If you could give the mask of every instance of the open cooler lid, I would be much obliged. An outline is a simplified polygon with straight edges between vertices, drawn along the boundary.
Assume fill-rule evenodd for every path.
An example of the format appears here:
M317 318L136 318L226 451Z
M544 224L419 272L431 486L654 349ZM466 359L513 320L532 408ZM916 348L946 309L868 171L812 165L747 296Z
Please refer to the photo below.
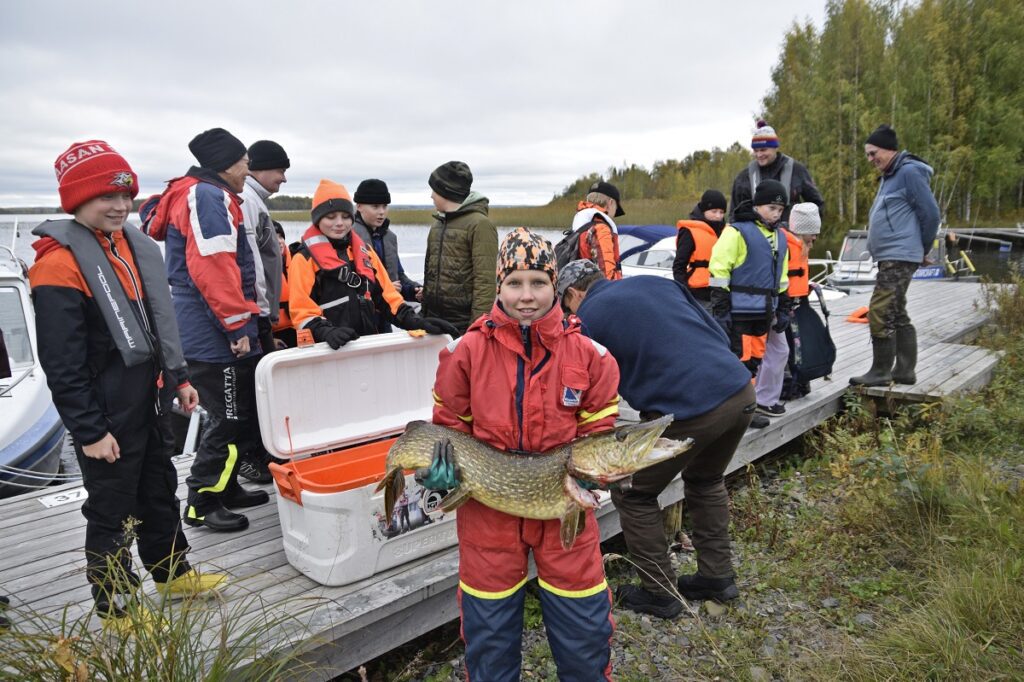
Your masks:
M440 351L451 339L445 335L429 335L416 338L403 332L364 336L334 351L324 342L311 347L274 352L261 359L256 370L256 394L259 422L263 443L271 454L280 458L298 457L341 448L402 432L409 421L431 419L433 404L432 393Z

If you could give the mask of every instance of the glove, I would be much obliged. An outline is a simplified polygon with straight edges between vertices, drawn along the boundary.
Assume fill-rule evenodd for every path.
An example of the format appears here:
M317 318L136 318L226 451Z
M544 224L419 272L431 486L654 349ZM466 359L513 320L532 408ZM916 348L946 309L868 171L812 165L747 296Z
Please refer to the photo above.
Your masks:
M731 316L731 301L730 292L720 287L709 287L712 312L713 316L728 334L732 323Z
M422 323L422 328L429 334L437 335L444 334L448 334L454 338L459 336L459 331L455 326L443 319L434 317L428 317L424 318L419 318Z
M415 313L412 307L403 304L395 316L396 325L403 329L408 330L422 329L429 334L437 335L442 334L448 334L454 337L459 336L458 329L448 322L440 318L432 317L421 317Z
M425 488L433 490L451 490L459 485L460 472L454 461L454 449L449 439L443 438L434 443L431 466L416 469L414 476L415 480Z
M585 479L575 478L576 483L579 487L589 491L598 490L602 489L601 484L596 482Z
M779 298L778 307L776 311L775 323L771 328L778 334L782 334L789 327L792 317L792 311L793 303L791 298L786 294L780 294Z
M320 317L306 326L311 332L315 341L320 342L327 342L330 347L336 350L350 341L357 339L359 335L354 329L344 326L335 326Z

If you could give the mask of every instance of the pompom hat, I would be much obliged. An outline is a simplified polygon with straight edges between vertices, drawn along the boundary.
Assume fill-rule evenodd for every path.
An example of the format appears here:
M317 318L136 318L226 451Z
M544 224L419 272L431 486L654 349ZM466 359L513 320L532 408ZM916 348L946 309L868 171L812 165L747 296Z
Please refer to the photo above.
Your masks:
M127 192L134 198L139 192L137 176L126 160L107 143L99 139L73 143L68 149L59 155L54 164L56 176L58 183L62 209L72 214L79 206L96 197L114 193Z
M775 130L762 119L757 121L756 128L751 141L751 149L774 148L779 148L779 139Z

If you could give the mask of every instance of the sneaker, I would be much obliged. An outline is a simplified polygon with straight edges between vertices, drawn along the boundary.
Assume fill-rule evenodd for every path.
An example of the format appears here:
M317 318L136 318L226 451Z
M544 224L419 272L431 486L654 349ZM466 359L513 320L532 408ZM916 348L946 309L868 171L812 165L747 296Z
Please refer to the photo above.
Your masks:
M230 511L219 504L201 515L193 505L188 505L183 521L188 525L195 527L203 526L217 532L231 532L245 530L250 525L246 516Z
M214 596L229 578L226 574L218 573L200 573L192 567L189 571L167 582L156 582L158 590L164 595L171 598L184 598L202 596Z
M254 483L261 484L267 484L273 482L273 477L266 462L255 463L245 458L240 464L238 468L238 475Z
M753 417L749 425L749 428L760 429L767 427L770 423L770 420L766 417L758 414Z
M711 600L721 603L738 598L739 594L734 577L720 578L709 578L698 573L680 576L677 581L677 586L681 595L691 601Z
M672 595L664 594L655 595L644 588L633 585L622 585L617 589L615 595L620 607L636 612L649 614L664 619L672 619L679 615L683 608L683 603L679 598Z
M10 601L9 597L4 595L0 595L0 610L6 609L10 605Z
M770 406L765 406L758 403L756 408L757 412L771 417L780 416L784 414L786 410L784 405L780 403L777 403Z

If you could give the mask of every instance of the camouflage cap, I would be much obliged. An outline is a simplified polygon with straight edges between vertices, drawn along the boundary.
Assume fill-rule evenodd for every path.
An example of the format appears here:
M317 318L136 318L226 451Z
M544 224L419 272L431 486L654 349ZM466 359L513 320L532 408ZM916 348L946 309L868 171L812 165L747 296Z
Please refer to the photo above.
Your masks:
M497 285L499 289L504 279L511 273L517 270L537 270L547 273L554 284L556 272L556 263L554 251L550 243L542 237L524 227L519 227L508 233L503 240L498 251L497 276Z
M580 259L568 262L559 274L556 286L556 293L559 298L563 298L567 289L584 277L596 273L601 274L601 271L593 261L585 259Z

